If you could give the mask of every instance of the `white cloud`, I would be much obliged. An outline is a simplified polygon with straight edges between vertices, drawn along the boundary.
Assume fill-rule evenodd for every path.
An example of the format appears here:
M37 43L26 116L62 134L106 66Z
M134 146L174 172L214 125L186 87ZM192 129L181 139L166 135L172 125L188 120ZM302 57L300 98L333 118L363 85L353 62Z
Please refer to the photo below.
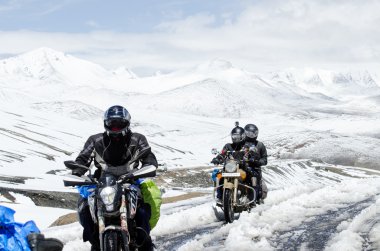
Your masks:
M108 31L97 31L85 34L55 33L42 33L26 31L0 32L0 54L18 53L42 46L46 46L84 56L86 58L109 67L124 65L134 68L172 69L193 65L202 61L217 57L224 58L244 67L254 69L266 66L270 68L276 66L300 66L317 64L322 65L334 63L338 64L365 63L379 62L380 56L380 34L377 29L380 19L380 1L327 1L310 1L304 0L278 1L263 1L247 6L243 12L231 19L231 13L223 13L219 15L204 13L186 17L182 19L159 24L156 31L151 33L119 33Z

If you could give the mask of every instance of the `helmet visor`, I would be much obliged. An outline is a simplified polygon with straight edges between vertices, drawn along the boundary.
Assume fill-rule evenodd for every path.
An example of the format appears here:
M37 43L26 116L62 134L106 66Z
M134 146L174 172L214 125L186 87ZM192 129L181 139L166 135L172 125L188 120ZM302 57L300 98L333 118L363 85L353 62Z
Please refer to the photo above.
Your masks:
M257 131L254 132L246 130L245 133L247 137L252 138L256 138L258 135Z
M111 131L116 132L121 131L128 127L129 126L129 122L127 120L119 119L109 119L111 120L106 120L105 123L106 127Z

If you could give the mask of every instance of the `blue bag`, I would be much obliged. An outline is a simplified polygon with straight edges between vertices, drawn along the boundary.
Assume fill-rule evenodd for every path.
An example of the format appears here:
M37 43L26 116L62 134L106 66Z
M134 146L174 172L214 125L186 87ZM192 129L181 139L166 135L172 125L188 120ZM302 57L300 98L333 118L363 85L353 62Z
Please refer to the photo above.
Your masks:
M30 251L30 248L27 239L28 234L33 233L38 233L40 232L34 221L29 221L24 224L14 222L14 216L15 210L2 206L0 206L0 251L5 251L9 250L16 251Z
M95 190L96 186L97 185L85 185L83 186L78 186L76 187L81 197L87 199L91 193Z
M211 177L214 182L216 182L217 175L220 171L220 169L214 169L212 173Z

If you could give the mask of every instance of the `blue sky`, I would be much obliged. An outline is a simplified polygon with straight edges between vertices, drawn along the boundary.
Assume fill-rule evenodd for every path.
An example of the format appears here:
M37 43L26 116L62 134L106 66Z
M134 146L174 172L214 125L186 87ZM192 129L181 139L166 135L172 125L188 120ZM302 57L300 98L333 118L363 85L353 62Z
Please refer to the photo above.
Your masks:
M144 0L140 1L126 0L114 0L110 1L90 0L26 0L22 1L12 0L0 1L0 11L1 17L0 30L6 31L13 30L29 30L45 32L88 32L96 30L110 30L120 32L151 32L155 30L157 25L163 22L183 19L187 16L195 15L199 13L213 14L217 17L217 21L223 21L222 15L228 15L233 18L236 15L243 9L246 3L238 0L234 1L222 0L176 0L164 1Z
M164 1L142 0L138 1L124 0L107 1L91 0L0 0L0 58L15 55L41 47L48 47L86 59L110 68L125 66L140 74L149 74L157 70L166 72L196 65L212 59L219 58L231 61L233 65L253 71L275 70L290 67L307 67L330 68L336 66L378 64L380 59L380 1L374 0L359 1L353 0L204 0L168 0Z

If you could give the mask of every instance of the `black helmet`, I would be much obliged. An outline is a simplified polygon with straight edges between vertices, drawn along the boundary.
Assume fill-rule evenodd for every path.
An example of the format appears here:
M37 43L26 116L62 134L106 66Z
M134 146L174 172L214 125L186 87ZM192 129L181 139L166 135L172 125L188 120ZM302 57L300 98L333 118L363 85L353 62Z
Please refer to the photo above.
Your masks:
M128 131L131 119L131 117L128 111L124 107L117 105L111 107L107 109L104 115L104 127L106 131L109 136L117 136L126 135L127 131Z
M231 131L231 138L233 143L242 143L245 139L245 132L243 128L238 126L238 123L237 123L235 128Z
M256 125L252 124L248 124L243 128L245 129L245 133L247 138L247 140L253 141L257 139L258 135L258 129Z

